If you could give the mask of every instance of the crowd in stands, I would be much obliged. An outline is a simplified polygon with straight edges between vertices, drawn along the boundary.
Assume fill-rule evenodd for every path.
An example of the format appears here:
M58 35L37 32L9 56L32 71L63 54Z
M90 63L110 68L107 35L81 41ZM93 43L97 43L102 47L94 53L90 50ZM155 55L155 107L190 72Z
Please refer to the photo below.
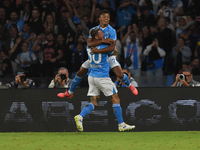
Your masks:
M110 13L110 25L116 30L117 36L116 46L118 50L117 59L123 68L128 68L133 76L159 76L174 75L180 72L185 65L193 71L193 75L200 75L200 67L199 63L200 55L200 0L36 0L2 0L0 3L0 56L0 77L14 77L14 71L20 68L23 69L28 77L54 77L60 67L64 67L68 69L70 78L73 78L83 62L88 59L86 48L89 35L89 29L99 24L99 14L101 10L107 9Z

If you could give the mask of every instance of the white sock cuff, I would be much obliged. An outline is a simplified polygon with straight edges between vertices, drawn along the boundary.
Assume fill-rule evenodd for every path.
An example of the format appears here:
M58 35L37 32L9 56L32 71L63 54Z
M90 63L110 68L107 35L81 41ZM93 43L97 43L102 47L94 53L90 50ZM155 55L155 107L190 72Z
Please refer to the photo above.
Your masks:
M69 89L68 92L71 96L73 93L75 92L71 92Z

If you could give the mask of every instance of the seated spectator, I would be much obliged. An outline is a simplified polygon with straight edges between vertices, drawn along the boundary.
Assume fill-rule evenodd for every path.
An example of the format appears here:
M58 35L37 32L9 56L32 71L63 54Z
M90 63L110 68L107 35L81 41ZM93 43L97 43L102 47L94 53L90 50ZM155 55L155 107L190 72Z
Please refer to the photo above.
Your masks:
M75 7L73 7L74 12L76 16L79 20L79 21L77 24L76 22L76 26L73 24L70 25L76 34L75 37L75 42L77 42L79 34L80 35L81 34L85 36L86 40L88 39L89 33L89 27L88 29L85 23L84 23L77 11Z
M70 49L68 47L66 43L66 41L63 35L64 34L58 34L57 39L57 47L58 51L60 48L63 52L63 56L64 55L62 59L61 60L60 65L65 66L68 70L70 73L72 69L71 67L72 55L73 51Z
M38 9L33 9L32 12L32 18L30 20L31 29L35 31L36 31L37 34L41 33L44 29L42 21L40 17L40 13Z
M36 86L35 82L31 79L27 78L26 74L23 69L17 69L15 72L15 81L13 81L10 83L9 88L23 89L32 88L36 88Z
M164 63L164 60L163 59L166 54L166 53L162 47L161 49L162 44L161 43L161 39L159 37L155 37L157 38L153 39L152 43L146 47L143 53L147 58L146 60L146 64L147 76L163 76L163 72L162 68Z
M76 24L80 23L80 18L83 18L81 17L85 15L90 16L91 14L91 10L87 4L86 6L85 0L78 0L78 3L74 3L73 1L68 0L64 0L66 4L68 11L69 9L70 17L73 18L73 23Z
M122 73L125 73L128 77L130 81L130 82L134 87L138 87L138 84L132 76L131 78L131 73L129 69L128 68L124 68L122 71L124 72ZM126 84L124 84L118 77L117 80L115 82L116 87L127 87Z
M7 51L9 55L9 57L11 60L15 60L16 56L19 54L21 45L23 41L19 36L18 38L18 30L16 25L11 25L9 29L8 34L4 33L5 32L1 32L4 29L0 30L0 36L1 34L2 38L5 42L4 48L6 52Z
M54 23L56 23L55 20L54 16L50 14L46 16L43 26L44 26L46 34L47 33L52 32L57 35L58 33L58 26Z
M185 18L183 17L181 17L180 19L179 17L178 24L176 31L176 40L178 40L179 36L180 33L181 35L182 31L185 35L187 32L188 31L184 31L184 28L187 24L187 22ZM191 34L191 33L190 32L190 34Z
M35 54L35 51L32 50L32 48L37 39L37 36L35 31L33 30L31 30L29 36L27 40L24 41L27 42L29 46L28 49L30 51Z
M20 11L20 20L26 22L24 21L29 21L31 17L31 14L33 7L32 3L29 1L30 2L26 2L23 6L22 4L23 9Z
M23 25L22 35L24 40L27 40L29 38L30 30L30 25L28 21L25 21Z
M143 26L145 27L143 27L140 35L142 39L142 50L141 61L142 59L141 69L142 75L146 75L146 59L147 58L143 57L143 52L146 47L147 46L151 44L152 38L152 37L154 33L153 32L151 36L150 29L150 27L146 25Z
M178 72L178 74L181 74L183 70L188 69L186 68L190 68L190 63L188 62L184 62L182 63L182 67Z
M200 84L200 82L193 80L193 75L191 70L190 69L187 69L183 70L182 74L177 74L176 77L175 81L171 87L178 87L176 86L181 87L188 87L192 86L190 87L199 86Z
M123 26L127 26L131 24L132 18L135 14L136 16L136 3L134 1L128 0L123 0L123 1L119 7L118 6L117 13L117 24L120 29ZM127 32L127 28L126 27L125 32Z
M171 24L174 20L175 16L173 8L172 9L168 2L169 1L165 0L161 2L161 7L158 12L157 14L157 18L162 17L169 17L170 18L170 22Z
M157 36L158 36L159 32L158 28L156 23L152 23L152 25L151 23L149 27L150 29L150 38L151 40ZM150 40L148 45L152 43L152 40L151 42ZM147 26L147 25L146 24L146 26ZM147 45L146 44L146 46L147 46Z
M48 14L52 13L56 13L54 12L55 8L55 4L54 1L50 0L42 0L40 4L41 12L42 13Z
M184 14L183 8L183 4L181 0L173 0L169 1L171 3L169 3L175 11L176 20L178 20L180 17L181 16Z
M11 20L9 24L7 25L7 29L9 29L11 25L12 24L18 25L17 26L19 32L22 31L23 27L24 21L19 20L17 12L13 11L10 16Z
M164 17L166 21L166 25L168 29L169 28L172 32L173 36L173 41L176 41L175 33L175 29L172 23L170 23L170 18L168 17Z
M198 40L196 44L194 55L194 57L197 57L200 61L200 33L198 36Z
M179 34L179 37L183 37L185 40L186 41L185 44L186 45L190 47L192 52L192 57L194 56L195 46L196 48L196 43L198 39L199 29L198 25L195 19L195 15L193 14L187 14L187 23L184 27L180 27L180 28L183 32Z
M141 65L142 59L141 61L142 47L141 42L139 38L139 34L137 30L135 30L135 33L130 25L128 28L128 31L121 41L123 46L124 46L124 56L125 60L124 61L126 65L125 65L130 71L132 76L140 76L141 74Z
M10 18L10 15L13 10L15 10L15 5L14 7L13 2L10 1L12 0L1 0L2 4L1 8L2 7L5 9L6 13L6 20Z
M116 10L115 12L113 8L114 7L110 6L116 2L112 0L100 0L103 2L100 4L102 7L102 9L108 10L110 12L110 16L114 17L115 14L116 16ZM99 4L99 1L98 2Z
M48 87L49 88L69 88L71 84L72 80L73 79L69 79L69 73L67 69L68 68L62 67L58 69L58 74L56 74L55 78L52 80Z
M198 41L198 34L200 33L199 24L196 20L196 18L195 14L188 14L187 17L187 21L188 23L186 24L190 24L189 29L191 31L190 44L190 48L192 52L192 57L194 57L195 50L196 44Z
M79 69L81 67L82 63L88 59L88 57L85 47L84 49L84 45L80 42L79 43L78 42L74 48L73 47L72 62L72 77L74 77L76 73Z
M37 51L42 51L43 55L42 70L44 78L45 77L50 77L54 76L54 69L57 70L58 68L58 62L62 59L64 54L63 53L62 49L57 49L57 46L55 42L55 37L54 33L51 32L47 34L47 41L49 41L45 44L39 45L38 44L39 39L37 39L37 41L35 45L33 46L35 47L34 50Z
M153 11L155 18L158 11L160 4L163 0L150 0L153 6ZM140 0L138 4L139 8L143 6L146 0Z
M67 10L63 10L61 13L61 17L58 24L58 31L59 35L60 33L64 34L64 36L66 39L69 33L72 35L76 34L75 33L75 28L76 28L73 23L72 19L70 18L70 14Z
M83 44L85 49L86 49L87 43L87 39L84 37L86 36L84 36L81 34L80 34L77 39L76 44L78 43L82 43Z
M156 20L153 14L150 13L150 7L148 6L143 6L142 10L142 14L139 9L137 12L137 16L136 20L135 18L132 18L132 23L136 23L139 29L140 29L141 31L144 26L145 25L150 26L151 23L155 23L156 21Z
M6 24L6 13L5 9L1 7L0 10L0 22L1 26Z
M175 30L174 26L176 26L174 20L175 20L175 16L173 8L169 5L168 1L165 0L161 2L161 7L158 12L157 14L157 18L162 18L162 17L166 19L167 23L166 21L167 25L166 26L173 31L173 34L175 34Z
M88 15L88 17L91 13L91 9L86 5L85 4L85 0L78 0L78 4L77 11L78 15L81 17L84 15Z
M164 75L167 75L172 74L173 71L172 70L171 58L170 55L172 50L173 44L173 37L172 30L167 27L167 21L165 17L163 19L163 17L158 20L157 24L159 31L158 29L158 34L162 41L162 47L165 51L166 54L164 58L164 62L163 67Z
M28 50L29 45L27 44L29 43L24 42L22 45L21 50L22 48L22 52L20 53L19 54L16 59L16 61L18 65L18 67L19 67L25 70L26 71L26 75L29 76L27 77L34 76L36 72L35 69L34 70L36 63L37 65L37 60L35 54L31 51Z
M193 75L200 75L199 61L200 60L196 57L194 58L192 58L190 65L190 67L193 73Z
M173 64L174 69L174 73L177 74L178 72L182 67L182 62L190 62L191 55L192 55L191 51L189 47L185 45L185 41L184 39L180 37L178 40L177 44L174 48L173 46L172 53Z
M43 62L43 53L41 49L42 46L43 48L43 45L48 43L47 38L47 36L45 32L42 32L41 34L37 36L37 38L32 47L32 50L35 51L36 57L39 63L42 64Z
M2 50L0 53L0 60L2 61L2 65L0 69L2 71L2 75L0 75L0 77L8 77L13 76L12 64L11 63L10 59L8 57L8 53L7 52Z
M90 29L94 26L93 25L90 20L88 16L87 15L83 15L85 16L82 16L81 21L82 19L84 23L88 29Z
M99 24L99 16L102 9L101 10L101 6L95 5L97 4L93 2L92 12L91 16L90 21L93 25L94 26L100 25Z

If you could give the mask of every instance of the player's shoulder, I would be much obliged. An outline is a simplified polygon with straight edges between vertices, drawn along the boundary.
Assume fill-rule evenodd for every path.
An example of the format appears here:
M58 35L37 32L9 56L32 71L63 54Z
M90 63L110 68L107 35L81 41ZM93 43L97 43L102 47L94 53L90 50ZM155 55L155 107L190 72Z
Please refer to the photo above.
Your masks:
M100 26L96 26L91 28L90 27L90 32L93 28L94 29L98 27Z
M111 30L115 30L109 23L107 27Z
M109 31L116 32L116 31L113 27L108 24L108 27Z

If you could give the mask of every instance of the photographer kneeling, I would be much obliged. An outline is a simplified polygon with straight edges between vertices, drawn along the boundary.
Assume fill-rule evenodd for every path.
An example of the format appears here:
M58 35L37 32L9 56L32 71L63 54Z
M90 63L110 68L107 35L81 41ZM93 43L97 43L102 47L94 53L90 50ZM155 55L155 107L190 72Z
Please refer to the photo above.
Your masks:
M52 80L48 87L49 88L69 88L71 84L72 80L73 79L69 79L68 76L69 74L67 68L63 67L62 67L58 69L58 74L54 77L56 78Z
M15 81L13 81L10 83L9 88L21 88L19 89L26 88L36 88L36 86L35 82L31 79L27 78L26 75L25 71L22 69L17 69L15 72Z
M199 86L200 84L200 82L193 80L193 75L191 70L187 68L188 69L184 69L182 72L182 74L177 74L176 77L175 81L171 87L188 87L192 86L190 87Z

